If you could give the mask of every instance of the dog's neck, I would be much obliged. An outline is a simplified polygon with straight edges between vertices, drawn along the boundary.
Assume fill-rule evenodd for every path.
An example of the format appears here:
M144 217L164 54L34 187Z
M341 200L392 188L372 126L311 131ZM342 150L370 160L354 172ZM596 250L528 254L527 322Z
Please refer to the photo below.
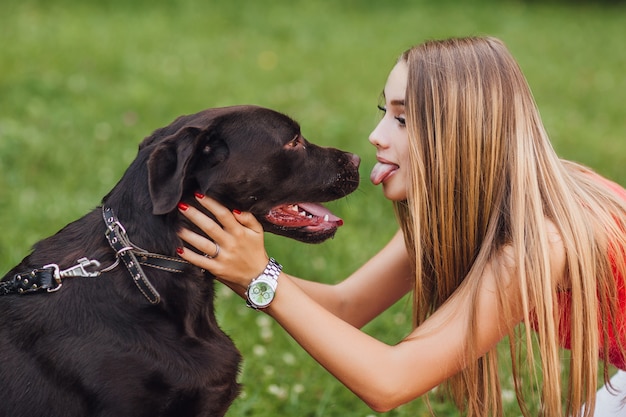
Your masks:
M177 231L180 227L181 216L176 209L169 213L162 215L154 215L152 203L148 186L148 175L145 162L138 158L128 169L118 183L103 200L103 204L112 208L120 222L124 227L130 240L138 246L148 251L170 256L175 256L176 247L180 246L181 242L177 235Z

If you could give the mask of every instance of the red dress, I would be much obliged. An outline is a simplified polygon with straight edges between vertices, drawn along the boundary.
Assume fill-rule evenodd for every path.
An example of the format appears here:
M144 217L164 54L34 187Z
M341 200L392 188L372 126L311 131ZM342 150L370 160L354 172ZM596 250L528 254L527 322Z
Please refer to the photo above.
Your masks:
M622 370L626 370L626 359L621 352L617 341L619 337L623 346L626 347L626 289L624 285L624 280L617 270L615 266L612 267L617 284L617 291L619 311L618 316L613 318L618 333L617 337L610 326L609 330L609 343L608 358L603 358L602 337L600 340L600 356L611 364ZM558 292L558 300L562 315L559 327L561 343L563 347L568 349L571 347L570 332L571 325L570 321L571 295L569 291ZM617 184L601 177L598 178L602 181L618 195L626 201L626 190ZM600 325L600 335L602 332L601 322ZM612 259L616 256L613 254Z

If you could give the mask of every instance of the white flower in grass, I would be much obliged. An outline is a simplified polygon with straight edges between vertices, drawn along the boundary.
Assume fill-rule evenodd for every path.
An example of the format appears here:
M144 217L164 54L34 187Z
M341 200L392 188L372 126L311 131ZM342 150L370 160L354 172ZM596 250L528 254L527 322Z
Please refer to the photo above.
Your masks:
M256 356L264 356L267 352L266 348L264 346L260 345L255 345L253 348L253 354Z
M259 325L260 331L260 336L262 340L268 342L273 338L272 321L268 316L262 315L256 318L256 323L258 327Z
M502 397L503 401L507 403L511 403L517 400L515 391L513 390L507 389L503 389L502 392Z
M260 336L263 341L268 342L273 338L273 330L269 327L262 327L260 331Z
M268 316L264 315L260 315L256 318L256 322L259 327L264 328L270 327L272 323L272 321Z
M273 395L280 399L286 399L288 394L288 390L284 388L274 384L270 384L268 388L268 392Z
M406 322L406 314L404 313L398 313L394 315L393 320L395 324L400 325L405 324Z
M263 371L266 376L273 376L275 373L275 368L271 366L268 365L263 368Z
M282 355L283 362L288 365L293 365L296 363L296 359L294 355L292 353L288 352Z
M294 384L294 385L292 388L292 392L295 394L300 394L304 392L305 390L305 388L303 384Z

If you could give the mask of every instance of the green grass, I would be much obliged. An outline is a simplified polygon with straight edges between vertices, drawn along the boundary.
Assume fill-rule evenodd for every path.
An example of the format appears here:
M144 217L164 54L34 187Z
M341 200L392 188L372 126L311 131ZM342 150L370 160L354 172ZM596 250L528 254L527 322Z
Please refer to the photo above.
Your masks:
M405 49L428 38L488 34L502 38L517 57L528 78L557 151L564 157L584 163L626 185L626 120L623 103L626 92L625 6L550 3L421 1L191 1L132 1L6 0L0 3L0 254L0 271L7 271L29 252L30 245L92 209L116 182L135 155L139 140L179 115L210 107L246 103L271 107L289 114L301 121L304 135L312 142L344 148L362 155L362 185L356 193L330 207L346 221L334 240L312 247L268 235L267 248L292 274L326 282L340 281L377 251L396 230L391 205L367 180L375 155L366 138L377 122L377 99L396 57ZM364 416L376 415L304 353L274 322L243 307L243 301L220 289L218 312L223 329L235 340L245 359L240 379L245 389L228 414L232 416ZM387 343L397 343L410 329L410 309L405 299L365 329ZM420 400L390 412L388 416L423 416L429 412ZM457 415L451 406L435 396L432 405L439 415ZM514 400L507 401L507 416L520 414Z

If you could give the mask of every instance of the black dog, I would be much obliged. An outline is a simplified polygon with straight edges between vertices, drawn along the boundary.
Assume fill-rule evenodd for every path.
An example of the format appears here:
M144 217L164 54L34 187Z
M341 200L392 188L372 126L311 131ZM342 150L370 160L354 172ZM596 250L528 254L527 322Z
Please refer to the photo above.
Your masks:
M194 192L199 191L222 202L229 208L253 212L267 231L308 242L320 242L332 236L342 221L316 203L338 199L357 189L359 159L353 154L314 145L303 139L298 124L286 116L271 110L250 105L208 110L176 119L171 125L157 130L140 144L137 157L111 192L103 200L103 205L34 246L34 251L0 281L0 382L0 415L13 417L134 416L222 416L240 391L236 381L240 360L239 351L217 325L213 309L213 278L176 257L175 249L182 244L176 234L185 221L176 208L179 201L195 204Z

